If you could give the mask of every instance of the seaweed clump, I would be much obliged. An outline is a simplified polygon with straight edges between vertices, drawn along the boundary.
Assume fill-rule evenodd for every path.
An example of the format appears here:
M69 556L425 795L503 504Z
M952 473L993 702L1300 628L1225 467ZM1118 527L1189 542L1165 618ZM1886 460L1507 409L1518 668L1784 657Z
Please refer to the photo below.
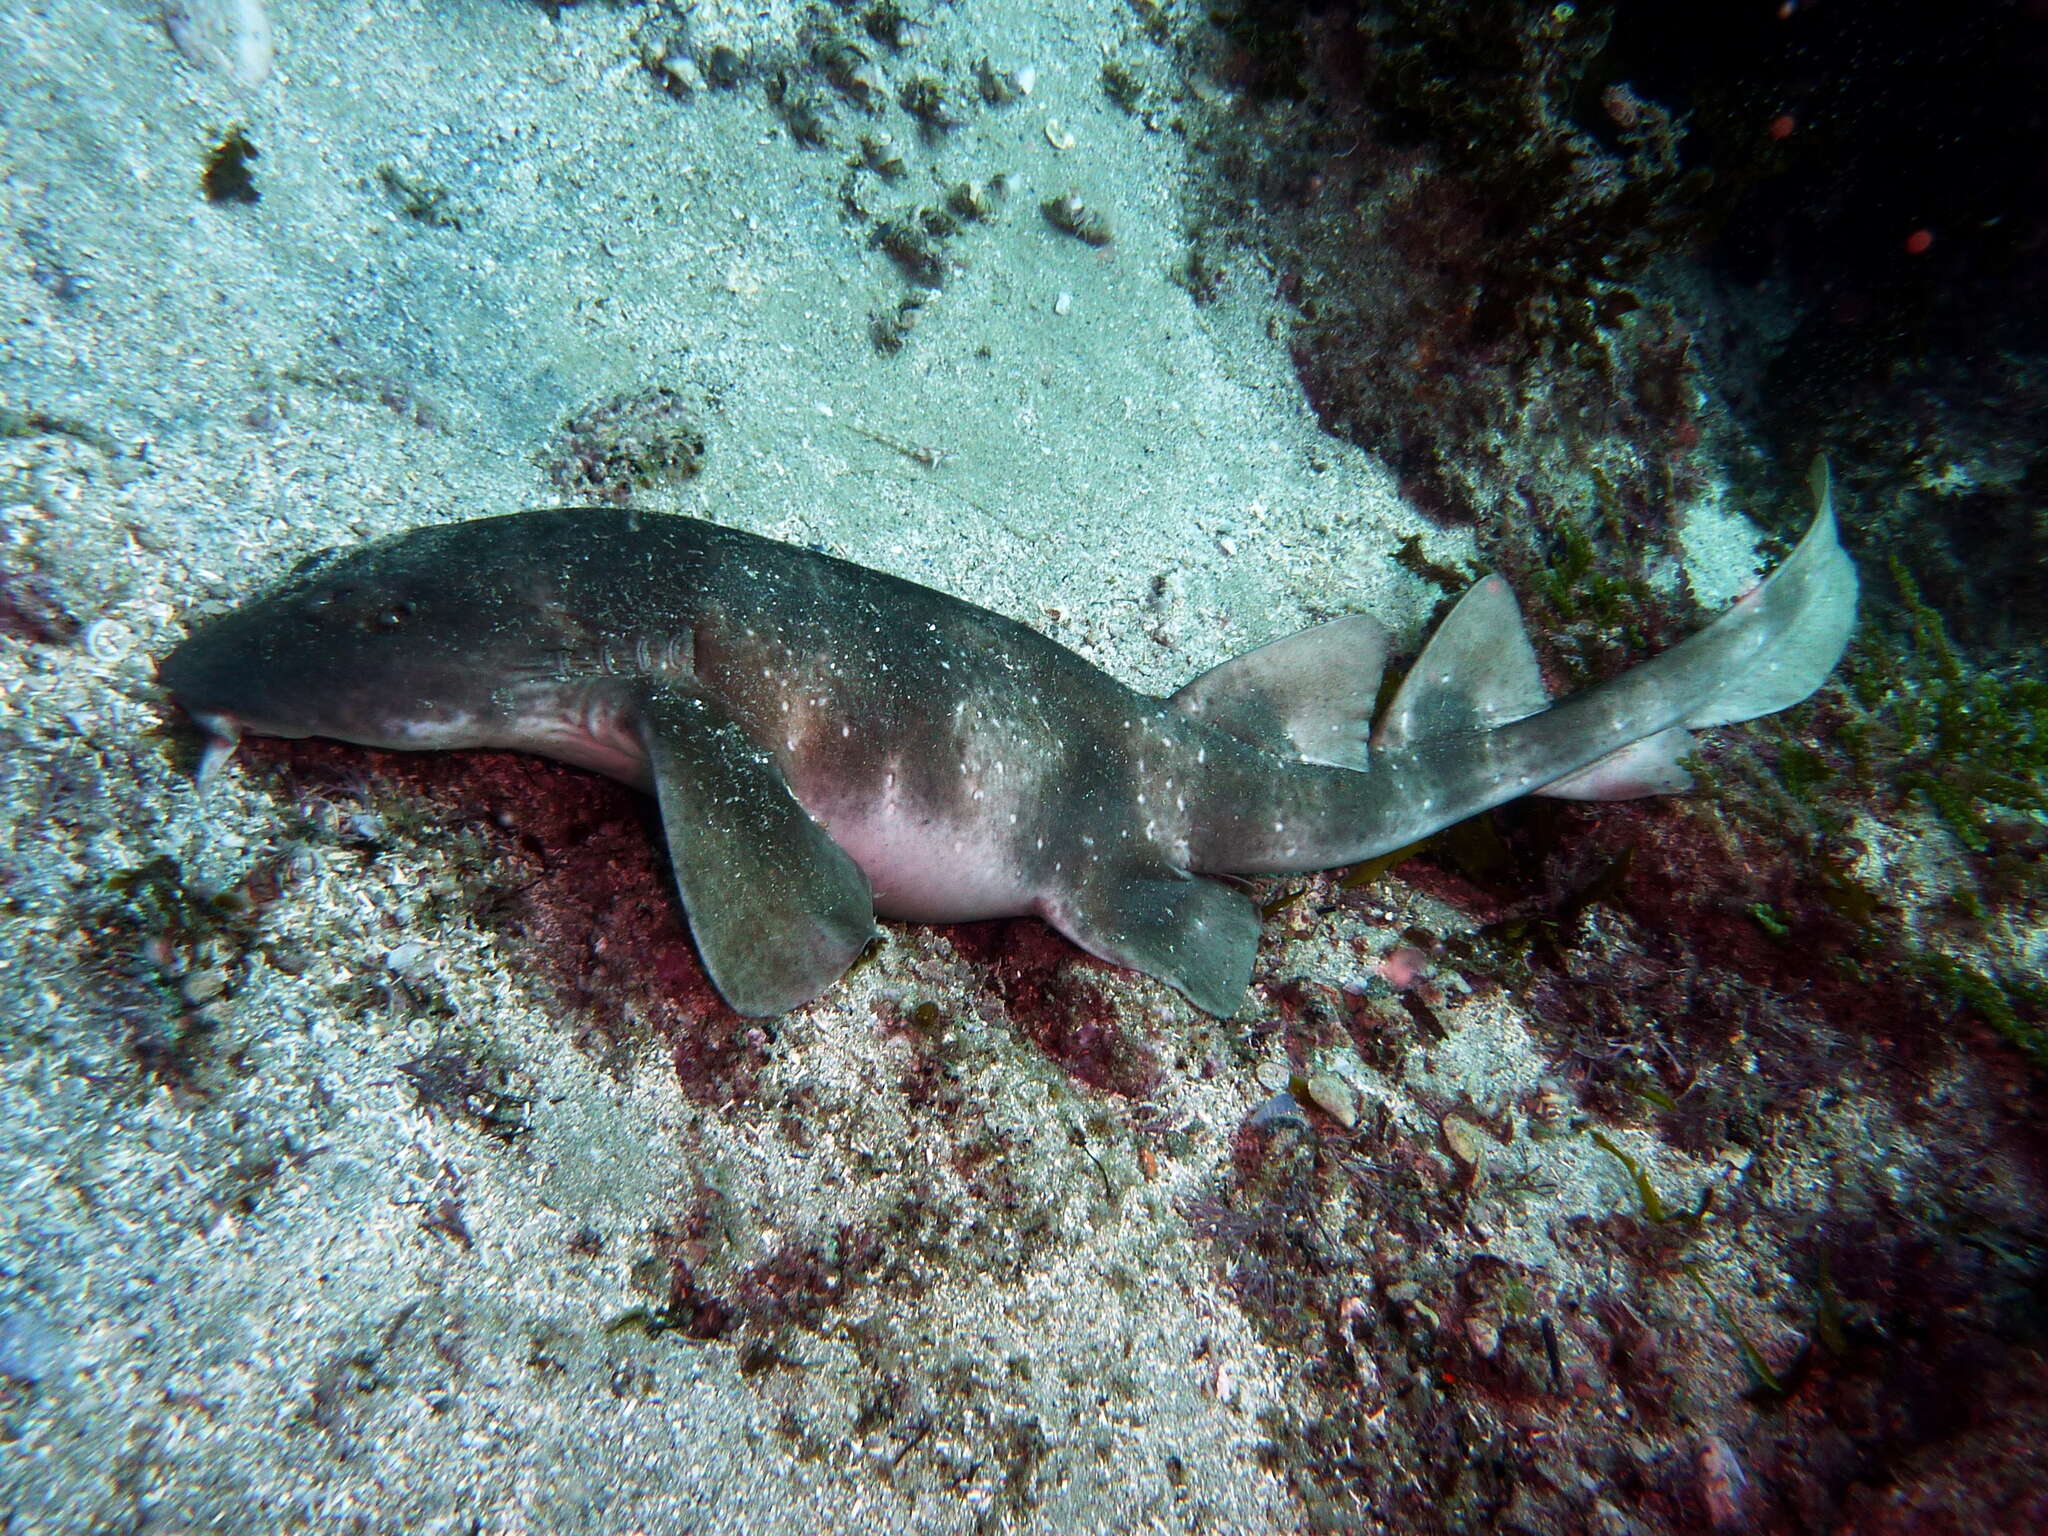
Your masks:
M2000 819L2013 815L2048 819L2048 683L2015 670L1991 671L1969 665L1955 650L1941 617L1926 604L1902 562L1894 558L1890 567L1911 636L1905 647L1873 645L1860 654L1851 677L1852 689L1870 716L1852 728L1851 745L1863 762L1888 761L1898 791L1925 801L1962 845L1979 854L1990 854Z
M706 437L685 397L675 389L659 386L601 401L567 418L542 462L555 486L567 496L623 505L637 493L684 483L699 474L706 449Z
M240 127L228 131L209 151L202 166L201 189L207 202L217 204L256 204L260 199L260 193L255 184L253 162L260 157L260 152Z
M112 875L90 915L96 937L94 979L109 1016L119 1024L121 1047L148 1080L183 1094L206 1094L224 1062L213 1041L220 1024L219 1002L231 993L266 904L279 893L273 869L261 866L238 885L214 891L193 880L174 857L164 855Z
M418 1106L428 1111L446 1109L494 1139L509 1143L526 1134L531 1097L522 1080L524 1076L511 1066L454 1046L441 1046L400 1065L397 1070L413 1088Z
M1217 16L1215 70L1266 104L1259 117L1222 120L1208 137L1215 191L1232 215L1219 226L1264 247L1300 317L1293 344L1297 369L1327 429L1380 453L1402 476L1404 493L1442 521L1491 523L1500 487L1529 480L1510 471L1503 442L1550 442L1554 472L1600 464L1649 516L1697 443L1691 335L1651 282L1654 265L1699 226L1711 178L1683 160L1679 117L1620 78L1604 9L1566 5L1448 8L1413 0L1300 15L1287 7L1247 2Z

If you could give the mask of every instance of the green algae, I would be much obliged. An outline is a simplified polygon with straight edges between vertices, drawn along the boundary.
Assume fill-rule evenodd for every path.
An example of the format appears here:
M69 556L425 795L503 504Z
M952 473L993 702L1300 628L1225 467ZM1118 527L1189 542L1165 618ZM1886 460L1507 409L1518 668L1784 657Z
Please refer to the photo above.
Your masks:
M1929 607L1902 563L1895 556L1889 565L1910 630L1904 649L1866 653L1852 676L1852 691L1872 716L1873 731L1901 765L1894 780L1900 795L1925 803L1964 847L1981 855L1992 848L1987 826L1997 809L2048 816L2048 683L2012 672L1977 669L1964 660L1955 649L1938 614Z
M1991 1029L2022 1052L2036 1068L2048 1070L2048 1021L2048 985L2035 979L1980 970L1953 957L1935 954L1916 955L1915 966L1939 995L1976 1013Z
M1707 1185L1702 1189L1697 1206L1693 1211L1675 1211L1668 1207L1642 1163L1597 1129L1587 1131L1591 1140L1621 1163L1633 1182L1643 1217L1655 1226L1696 1225L1704 1220L1712 1201L1713 1185Z
M1752 1384L1751 1397L1774 1401L1787 1395L1790 1386L1771 1367L1761 1351L1706 1282L1696 1265L1689 1263L1683 1266L1683 1271L1710 1308L1719 1324L1736 1345Z
M1571 522L1560 518L1556 530L1560 543L1559 553L1538 572L1539 591L1555 612L1569 624L1590 624L1611 632L1632 651L1649 649L1648 617L1655 607L1653 592L1642 579L1601 570L1592 536ZM1595 473L1604 493L1601 498L1603 509L1611 506L1611 488ZM1628 548L1626 533L1610 528L1610 535L1618 547ZM1618 524L1618 515L1609 510L1606 517L1610 525Z
M1791 926L1768 903L1758 902L1750 905L1747 910L1754 921L1772 938L1782 940L1789 938L1793 932Z

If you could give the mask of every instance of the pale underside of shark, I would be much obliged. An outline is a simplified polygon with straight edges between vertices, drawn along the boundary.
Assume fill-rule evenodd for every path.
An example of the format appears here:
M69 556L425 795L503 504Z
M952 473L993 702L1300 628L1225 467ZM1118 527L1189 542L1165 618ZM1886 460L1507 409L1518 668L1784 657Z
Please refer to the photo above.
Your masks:
M1837 539L1825 467L1816 465L1814 522L1786 563L1700 633L1612 680L1552 703L1509 587L1497 576L1476 582L1438 626L1375 726L1386 639L1373 619L1346 617L1270 643L1202 674L1168 699L1138 694L1034 630L939 592L836 559L690 518L591 508L536 511L423 528L298 571L279 589L201 627L162 663L160 680L226 751L240 733L328 737L384 749L502 748L534 752L604 773L655 794L685 911L710 978L739 1013L772 1016L818 997L876 936L875 915L940 923L1036 913L1088 952L1168 982L1206 1012L1228 1016L1247 994L1259 931L1258 907L1224 876L1309 872L1373 858L1527 793L1603 800L1682 789L1689 731L1780 711L1814 692L1839 660L1853 624L1858 580Z

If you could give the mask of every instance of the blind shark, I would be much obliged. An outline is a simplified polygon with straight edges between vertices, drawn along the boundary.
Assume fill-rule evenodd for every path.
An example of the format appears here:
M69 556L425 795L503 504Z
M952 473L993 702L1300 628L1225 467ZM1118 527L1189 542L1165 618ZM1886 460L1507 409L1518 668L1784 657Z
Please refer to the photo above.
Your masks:
M1375 723L1387 636L1362 614L1324 623L1224 662L1165 698L1139 694L1030 627L904 579L704 521L614 508L545 509L426 527L303 566L275 590L199 627L160 664L160 682L211 736L210 769L244 732L402 750L496 748L538 753L614 777L655 795L681 900L710 980L740 1014L774 1016L819 996L875 937L875 916L943 923L1036 913L1089 953L1168 982L1205 1012L1228 1017L1247 994L1259 932L1258 907L1222 876L1301 873L1363 861L1527 793L1601 800L1680 790L1690 731L1780 711L1817 690L1843 653L1853 623L1858 579L1837 538L1825 466L1815 466L1813 523L1786 562L1703 630L1612 680L1552 702L1509 586L1497 575L1479 579L1439 624Z

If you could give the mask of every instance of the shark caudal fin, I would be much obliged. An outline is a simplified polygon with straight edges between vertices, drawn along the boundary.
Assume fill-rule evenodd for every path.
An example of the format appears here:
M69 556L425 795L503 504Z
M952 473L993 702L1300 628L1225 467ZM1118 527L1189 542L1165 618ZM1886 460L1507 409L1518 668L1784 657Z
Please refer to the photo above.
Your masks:
M1831 476L1825 459L1815 458L1809 477L1816 515L1797 547L1784 563L1707 628L1640 667L1630 686L1639 693L1655 690L1682 708L1678 722L1669 728L1639 740L1536 792L1555 798L1618 799L1682 790L1691 784L1681 762L1691 746L1690 731L1771 714L1805 700L1823 684L1841 658L1854 625L1859 584L1855 569L1840 543L1832 506Z
M1782 710L1807 698L1822 685L1843 655L1855 623L1859 581L1853 565L1840 543L1832 505L1832 477L1825 458L1816 458L1808 477L1817 511L1809 528L1787 561L1705 630L1666 654L1675 658L1695 649L1704 661L1725 661L1730 665L1683 722L1694 728L1744 721Z
M1816 459L1810 478L1816 509L1813 523L1787 561L1704 630L1594 692L1624 705L1616 712L1623 717L1667 723L1533 792L1552 798L1610 800L1681 791L1691 783L1682 765L1695 729L1756 718L1797 704L1821 686L1845 650L1855 617L1859 580L1838 539L1827 463ZM1551 706L1513 594L1498 576L1487 576L1467 592L1435 631L1405 678L1371 740L1375 750L1400 750L1433 738L1491 730L1540 714Z

